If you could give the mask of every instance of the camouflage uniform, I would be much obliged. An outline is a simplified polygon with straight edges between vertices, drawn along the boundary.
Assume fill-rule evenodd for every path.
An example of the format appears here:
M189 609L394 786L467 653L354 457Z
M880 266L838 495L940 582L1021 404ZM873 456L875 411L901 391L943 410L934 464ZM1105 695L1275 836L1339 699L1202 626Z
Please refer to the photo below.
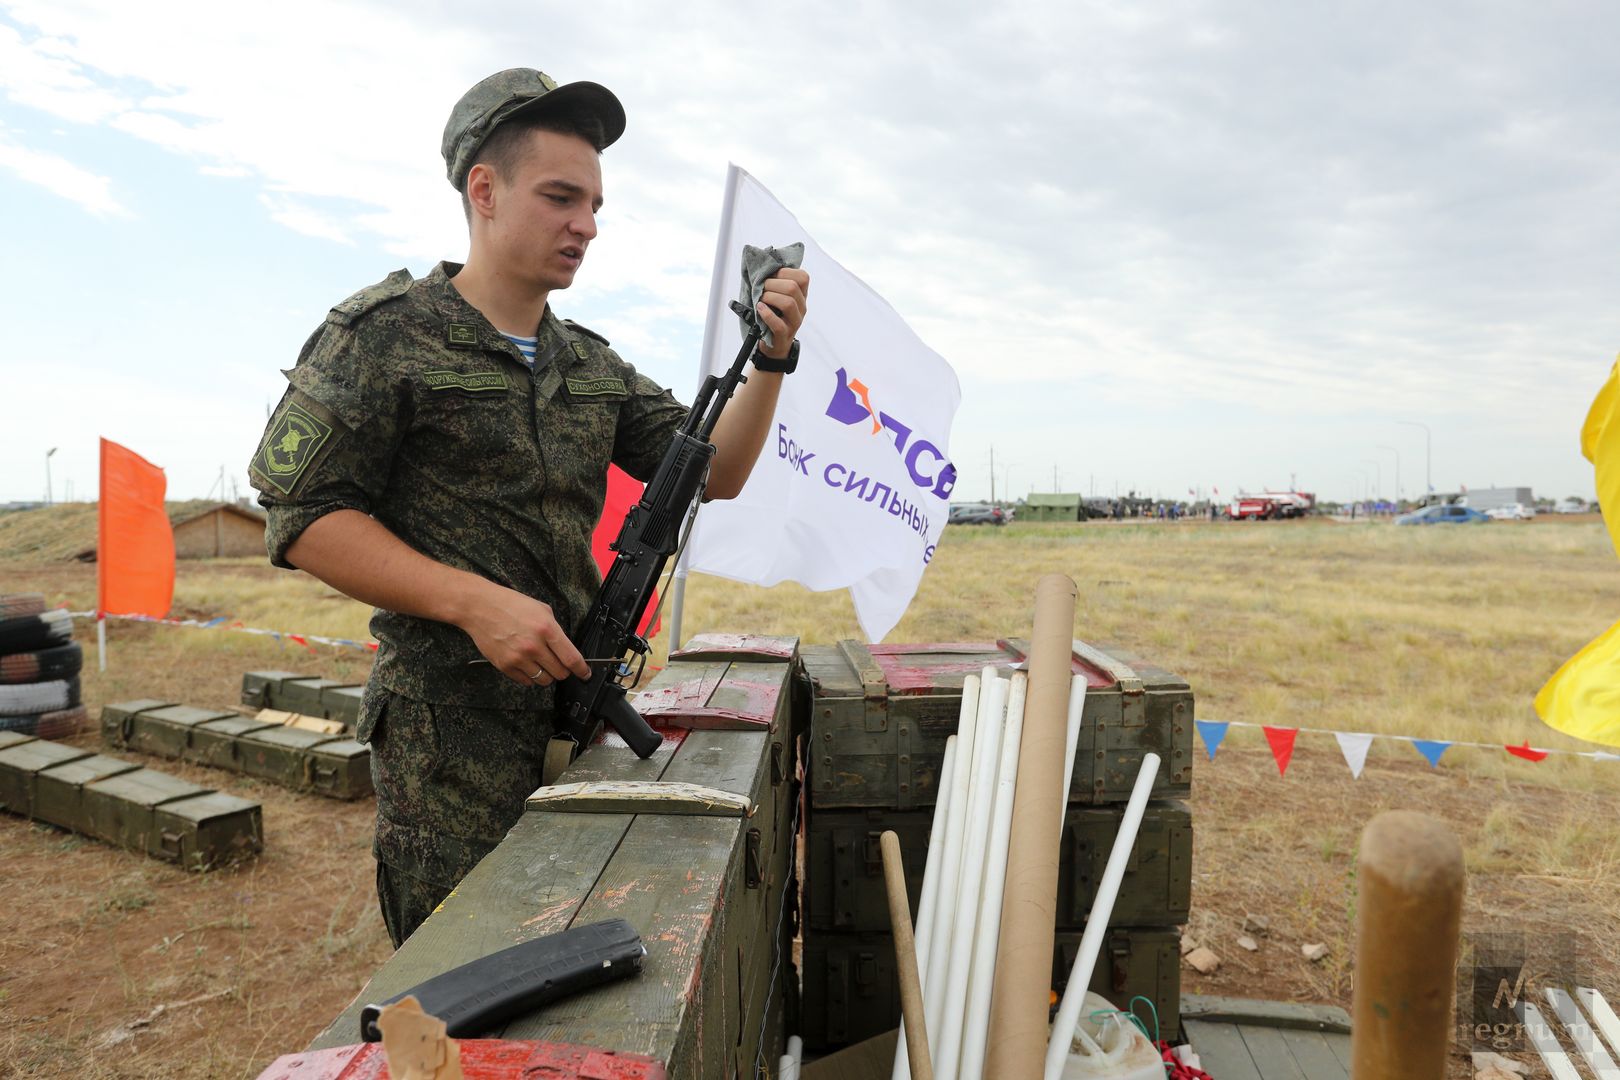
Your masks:
M267 542L272 563L287 568L287 549L315 519L341 508L368 513L417 551L548 603L561 626L571 631L587 610L600 583L589 542L602 510L609 462L644 481L655 468L686 411L670 395L618 357L600 336L544 312L533 375L517 350L449 282L460 266L446 262L418 282L404 269L334 307L287 374L290 385L250 465L250 476L268 513ZM521 686L484 663L470 637L453 625L378 609L370 625L380 645L356 737L370 743L378 806L376 840L380 900L397 946L522 814L523 799L538 786L552 703L551 689Z

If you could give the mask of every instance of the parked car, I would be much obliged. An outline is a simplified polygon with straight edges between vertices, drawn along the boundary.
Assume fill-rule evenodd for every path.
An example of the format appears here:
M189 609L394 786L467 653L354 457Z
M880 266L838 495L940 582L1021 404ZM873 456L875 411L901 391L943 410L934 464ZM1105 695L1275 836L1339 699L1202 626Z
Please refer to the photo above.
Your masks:
M1555 512L1561 514L1578 514L1588 512L1589 508L1585 501L1572 497L1566 497L1558 502L1555 507Z
M1008 516L1001 508L988 503L960 503L951 505L947 524L988 524L1000 526L1006 524Z
M1463 524L1477 522L1487 522L1491 519L1484 513L1468 507L1456 505L1431 505L1395 518L1395 525Z
M1495 507L1484 512L1493 520L1531 520L1535 518L1536 512L1534 508L1518 503L1513 503L1505 506Z

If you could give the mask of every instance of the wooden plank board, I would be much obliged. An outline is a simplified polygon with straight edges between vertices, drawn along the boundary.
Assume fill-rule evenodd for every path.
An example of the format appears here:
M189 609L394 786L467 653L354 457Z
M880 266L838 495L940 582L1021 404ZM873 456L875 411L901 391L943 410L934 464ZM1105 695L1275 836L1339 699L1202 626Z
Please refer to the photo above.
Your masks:
M1263 1080L1236 1026L1228 1023L1191 1020L1184 1020L1184 1034L1201 1060L1203 1070L1220 1080Z
M741 851L736 843L738 823L731 819L636 817L612 861L573 920L577 926L612 917L623 917L639 930L648 952L639 978L575 995L507 1026L502 1037L567 1042L645 1054L670 1062L671 1076L706 1075L701 1067L679 1056L676 1041L684 1035L696 1037L699 1025L682 1022L687 1008L703 1008L702 981L726 978L726 963L710 946L726 916L721 895ZM704 1018L704 1026L724 1026L724 1013ZM670 873L671 867L689 867L684 873ZM707 955L712 959L706 968L700 961Z
M1349 1040L1347 1036L1339 1035L1330 1036L1320 1032L1278 1029L1288 1050L1303 1072L1311 1080L1348 1080L1348 1069L1334 1052L1330 1042L1336 1040L1341 1042L1348 1052Z
M1274 1001L1187 993L1181 996L1183 1018L1232 1023L1245 1023L1271 1027L1326 1031L1348 1034L1350 1030L1350 1016L1345 1010L1337 1006Z
M1285 1039L1283 1029L1253 1025L1241 1024L1236 1026L1262 1080L1315 1080L1302 1069L1295 1059Z
M538 789L527 799L526 810L573 813L614 813L741 817L747 816L751 806L750 797L713 788L678 782L660 781L601 781L553 785Z
M663 776L664 781L699 785L749 797L755 797L760 766L769 737L767 732L759 730L746 732L694 731L690 733Z
M568 928L635 818L624 815L575 815L525 814L496 849L481 861L439 908L375 974L357 998L311 1044L312 1049L340 1046L359 1040L359 1010L366 1003L383 1001L449 969L526 940Z

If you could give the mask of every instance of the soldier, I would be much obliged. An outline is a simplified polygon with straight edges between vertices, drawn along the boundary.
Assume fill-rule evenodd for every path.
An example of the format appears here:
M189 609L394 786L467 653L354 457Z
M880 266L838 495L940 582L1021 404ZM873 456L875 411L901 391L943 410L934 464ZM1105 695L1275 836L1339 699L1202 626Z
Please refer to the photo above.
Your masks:
M560 85L538 70L512 68L480 81L456 103L445 129L441 150L468 219L471 245L465 266L444 262L419 281L402 269L335 306L305 345L249 470L268 515L267 544L274 565L299 569L376 608L370 627L380 646L355 737L370 744L378 813L374 844L379 901L396 948L519 818L526 798L540 783L555 679L591 673L566 633L586 612L600 583L589 541L602 509L609 462L646 481L686 413L683 406L611 350L605 337L554 314L548 297L572 284L595 233L602 192L599 156L625 129L623 107L610 91L589 81ZM810 279L803 270L783 269L767 282L759 314L775 343L755 353L755 369L718 421L708 497L730 498L740 491L766 439L783 375L793 368Z

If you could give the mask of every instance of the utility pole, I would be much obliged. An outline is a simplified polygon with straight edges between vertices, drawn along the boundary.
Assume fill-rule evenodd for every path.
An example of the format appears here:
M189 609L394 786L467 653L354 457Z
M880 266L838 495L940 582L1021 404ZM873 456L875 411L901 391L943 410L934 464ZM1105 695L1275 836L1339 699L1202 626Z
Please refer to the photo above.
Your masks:
M52 447L47 452L45 456L47 488L46 493L46 505L51 505L53 501L51 480L50 461L51 457L58 451L59 447Z
M1397 424L1420 427L1425 433L1425 502L1427 502L1427 497L1433 490L1431 468L1431 457L1432 443L1430 429L1426 424L1414 421L1396 420Z
M995 485L995 472L994 449L992 444L990 450L990 501L993 506L996 502Z

